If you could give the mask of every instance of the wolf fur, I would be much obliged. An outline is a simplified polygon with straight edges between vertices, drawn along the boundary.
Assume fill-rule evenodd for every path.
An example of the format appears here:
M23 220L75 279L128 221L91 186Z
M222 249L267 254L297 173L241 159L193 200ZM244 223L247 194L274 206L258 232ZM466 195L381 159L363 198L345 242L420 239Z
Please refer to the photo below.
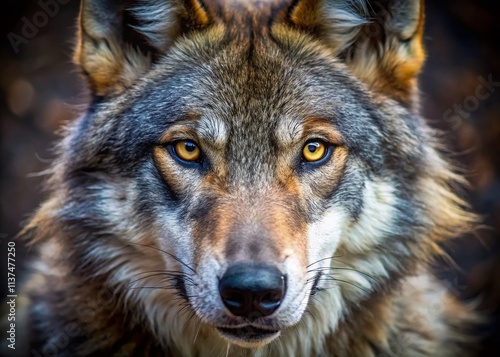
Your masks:
M40 251L23 295L30 354L46 356L364 356L471 356L473 341L471 330L478 319L472 308L461 303L431 273L430 266L446 241L472 229L476 218L453 190L465 182L444 159L437 135L419 114L417 77L425 58L422 43L424 4L419 0L308 0L232 1L212 0L82 0L75 60L88 79L94 98L86 114L67 126L48 184L49 196L21 233ZM220 300L216 282L231 263L240 261L263 262L276 265L287 277L287 293L275 314L250 320L230 315ZM255 342L221 335L216 327L251 329L255 326L279 331L277 337ZM205 158L201 163L181 163L171 153L172 143L187 139L197 142ZM329 156L321 163L308 163L301 158L302 147L310 139L318 139L327 144Z

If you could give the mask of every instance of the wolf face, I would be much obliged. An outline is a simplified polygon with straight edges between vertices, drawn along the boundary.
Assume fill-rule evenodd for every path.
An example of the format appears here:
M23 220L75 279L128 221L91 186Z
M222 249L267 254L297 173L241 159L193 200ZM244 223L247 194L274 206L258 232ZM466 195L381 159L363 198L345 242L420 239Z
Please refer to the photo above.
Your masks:
M89 79L95 98L87 114L68 128L51 183L53 194L27 227L41 240L53 235L52 243L70 255L57 262L85 281L112 287L120 304L153 333L160 344L191 356L196 351L222 351L227 343L248 348L262 347L279 337L288 348L321 349L324 341L353 310L372 297L391 290L402 278L420 269L439 251L438 243L468 228L474 218L463 210L464 204L448 188L457 179L439 153L432 133L418 114L415 79L423 61L422 45L423 5L418 1L356 1L213 2L192 0L103 1L85 0L82 5L79 42L75 58Z

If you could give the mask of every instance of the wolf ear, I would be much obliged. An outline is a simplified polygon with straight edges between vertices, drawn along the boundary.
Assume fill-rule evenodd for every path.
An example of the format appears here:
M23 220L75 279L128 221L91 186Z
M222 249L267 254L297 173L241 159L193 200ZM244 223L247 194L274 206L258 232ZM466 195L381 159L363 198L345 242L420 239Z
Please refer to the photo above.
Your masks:
M209 25L211 21L209 14L198 0L82 0L79 21L79 29L78 40L74 59L88 77L94 94L98 96L104 96L120 93L148 70L158 57L165 54L177 37L189 31L203 28Z
M422 43L424 16L424 0L296 0L290 11L290 20L294 25L319 37L331 46L339 58L343 60L355 75L374 89L390 96L410 106L413 102L417 81L417 76L423 64L425 56Z

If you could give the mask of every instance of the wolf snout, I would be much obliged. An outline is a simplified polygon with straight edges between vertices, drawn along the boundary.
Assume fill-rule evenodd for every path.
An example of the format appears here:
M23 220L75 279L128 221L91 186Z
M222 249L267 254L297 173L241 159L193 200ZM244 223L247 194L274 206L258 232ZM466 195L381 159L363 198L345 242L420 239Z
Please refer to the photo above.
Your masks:
M244 263L238 263L230 266L222 277L219 282L219 292L223 302L226 307L233 315L250 319L254 319L260 317L269 316L278 309L285 296L286 290L286 278L279 269L274 266L266 264Z

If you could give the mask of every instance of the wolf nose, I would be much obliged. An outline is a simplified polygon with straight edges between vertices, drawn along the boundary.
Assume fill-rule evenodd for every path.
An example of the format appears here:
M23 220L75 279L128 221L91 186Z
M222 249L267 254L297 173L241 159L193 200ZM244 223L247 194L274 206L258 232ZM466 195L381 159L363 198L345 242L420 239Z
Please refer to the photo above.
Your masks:
M286 289L286 284L284 275L274 266L262 264L242 263L238 263L229 267L219 282L219 290L222 300L229 311L236 316L240 316L250 318L254 318L271 315L280 305L284 297Z

